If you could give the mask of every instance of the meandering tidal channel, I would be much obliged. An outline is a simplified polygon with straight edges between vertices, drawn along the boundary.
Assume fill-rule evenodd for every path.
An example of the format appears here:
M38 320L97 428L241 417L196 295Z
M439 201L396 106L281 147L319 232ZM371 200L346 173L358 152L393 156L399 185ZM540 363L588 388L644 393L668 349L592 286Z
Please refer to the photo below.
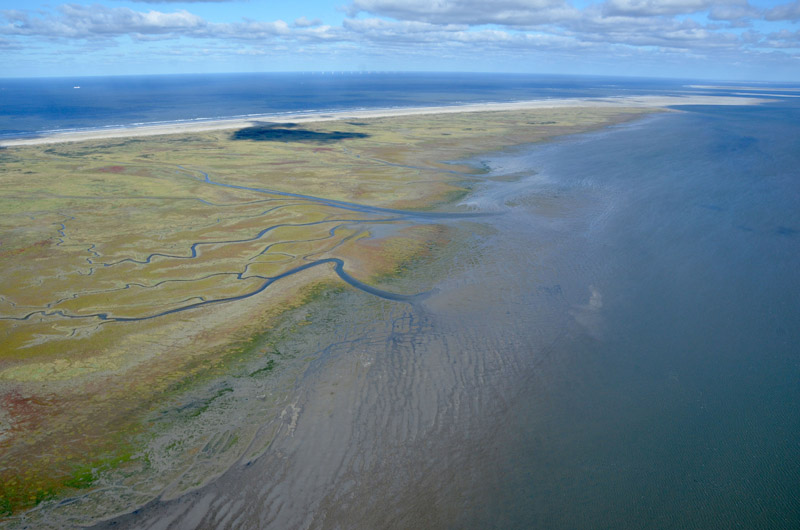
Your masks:
M332 225L327 236L333 239L337 230L346 226L368 226L383 223L409 223L435 220L446 221L483 217L497 213L464 211L460 212L432 212L389 209L275 190L228 184L212 180L207 172L198 171L204 183L232 189L249 191L274 197L288 197L304 200L299 205L324 205L345 211L350 211L374 215L366 219L333 219L304 223L284 223L268 226L250 238L242 239L193 242L190 246L188 255L172 254L157 252L149 254L143 259L127 258L108 263L95 259L100 257L92 245L86 249L94 257L85 259L91 267L87 275L93 274L96 267L111 267L125 263L148 264L155 259L191 260L198 257L199 249L204 246L210 247L258 241L271 232L286 227L309 227L323 225ZM111 322L128 322L148 320L213 304L233 302L254 296L262 292L275 282L314 267L332 264L334 271L342 281L359 290L389 300L405 302L414 302L425 298L430 293L403 294L386 291L358 280L344 270L345 262L338 258L313 259L305 255L305 263L270 277L248 273L249 265L240 273L219 273L189 280L167 280L148 285L129 283L113 291L129 289L133 286L144 288L154 288L171 282L192 282L218 276L234 276L238 281L255 278L264 281L249 292L235 296L207 299L201 296L187 299L186 303L174 308L136 317L120 317L104 312L73 314L60 310L37 310L18 317L5 316L0 318L4 320L27 320L35 316L56 316L73 319L94 319ZM265 246L255 257L262 255L278 244L297 243L292 240L282 240ZM58 231L61 245L66 237L66 224L62 222ZM287 206L299 206L295 204L286 204L268 209L262 215ZM51 307L73 297L60 299L47 305ZM181 171L191 176L192 172L183 167L178 167Z

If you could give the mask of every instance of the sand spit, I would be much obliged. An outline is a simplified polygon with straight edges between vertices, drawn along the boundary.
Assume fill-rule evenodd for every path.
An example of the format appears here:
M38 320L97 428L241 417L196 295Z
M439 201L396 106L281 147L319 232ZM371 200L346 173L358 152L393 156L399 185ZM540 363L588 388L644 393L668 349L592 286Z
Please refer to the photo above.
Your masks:
M489 103L443 106L358 110L335 112L268 115L241 118L114 128L101 130L58 132L30 138L0 140L0 147L6 147L74 142L102 139L136 137L240 129L266 122L275 123L304 123L353 119L365 119L416 115L525 110L548 108L591 107L641 107L654 108L681 105L752 105L764 103L767 99L715 96L633 96L635 97L603 98L560 99L535 100L503 103Z

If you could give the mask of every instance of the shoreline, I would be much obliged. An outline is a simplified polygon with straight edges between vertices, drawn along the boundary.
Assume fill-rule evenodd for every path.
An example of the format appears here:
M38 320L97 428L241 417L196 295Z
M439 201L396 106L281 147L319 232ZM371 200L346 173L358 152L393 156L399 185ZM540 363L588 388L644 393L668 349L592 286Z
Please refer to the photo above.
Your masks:
M630 96L626 97L531 100L512 102L470 104L447 106L414 107L285 114L268 114L244 118L227 118L153 125L123 126L105 129L57 132L47 133L40 136L0 140L0 148L66 143L117 138L127 138L240 129L266 123L308 123L354 119L366 119L435 114L445 114L562 108L597 107L624 107L657 108L681 105L723 105L730 106L763 104L769 99L722 96Z

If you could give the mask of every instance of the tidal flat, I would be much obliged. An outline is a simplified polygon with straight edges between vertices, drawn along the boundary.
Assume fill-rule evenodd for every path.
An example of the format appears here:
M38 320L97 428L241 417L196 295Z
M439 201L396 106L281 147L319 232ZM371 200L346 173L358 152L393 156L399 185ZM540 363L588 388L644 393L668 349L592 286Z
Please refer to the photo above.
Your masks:
M459 246L467 230L448 221L476 215L468 204L458 204L482 176L482 169L464 161L477 155L632 120L654 109L584 107L376 118L296 124L261 123L240 130L87 141L0 149L2 230L0 285L0 453L0 509L11 525L58 526L89 523L136 508L156 498L169 499L207 483L232 465L265 454L276 428L291 429L297 417L286 397L298 378L320 357L319 335L336 335L338 316L350 310L341 300L370 307L395 297L413 299L446 275L449 248ZM435 274L423 266L436 260Z

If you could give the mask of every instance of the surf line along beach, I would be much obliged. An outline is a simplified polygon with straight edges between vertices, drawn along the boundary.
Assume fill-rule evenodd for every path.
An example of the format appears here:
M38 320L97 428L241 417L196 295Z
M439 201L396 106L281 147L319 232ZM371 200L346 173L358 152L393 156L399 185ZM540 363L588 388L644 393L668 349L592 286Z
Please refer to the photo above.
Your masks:
M6 147L104 139L201 132L238 129L262 123L306 123L352 119L362 119L420 115L525 110L552 108L587 107L640 107L661 108L678 105L753 105L769 100L765 98L697 95L687 96L646 96L631 97L583 98L555 99L445 106L434 106L313 113L286 113L231 119L214 119L151 125L146 124L126 127L110 127L102 129L45 133L41 136L0 140L0 146Z

